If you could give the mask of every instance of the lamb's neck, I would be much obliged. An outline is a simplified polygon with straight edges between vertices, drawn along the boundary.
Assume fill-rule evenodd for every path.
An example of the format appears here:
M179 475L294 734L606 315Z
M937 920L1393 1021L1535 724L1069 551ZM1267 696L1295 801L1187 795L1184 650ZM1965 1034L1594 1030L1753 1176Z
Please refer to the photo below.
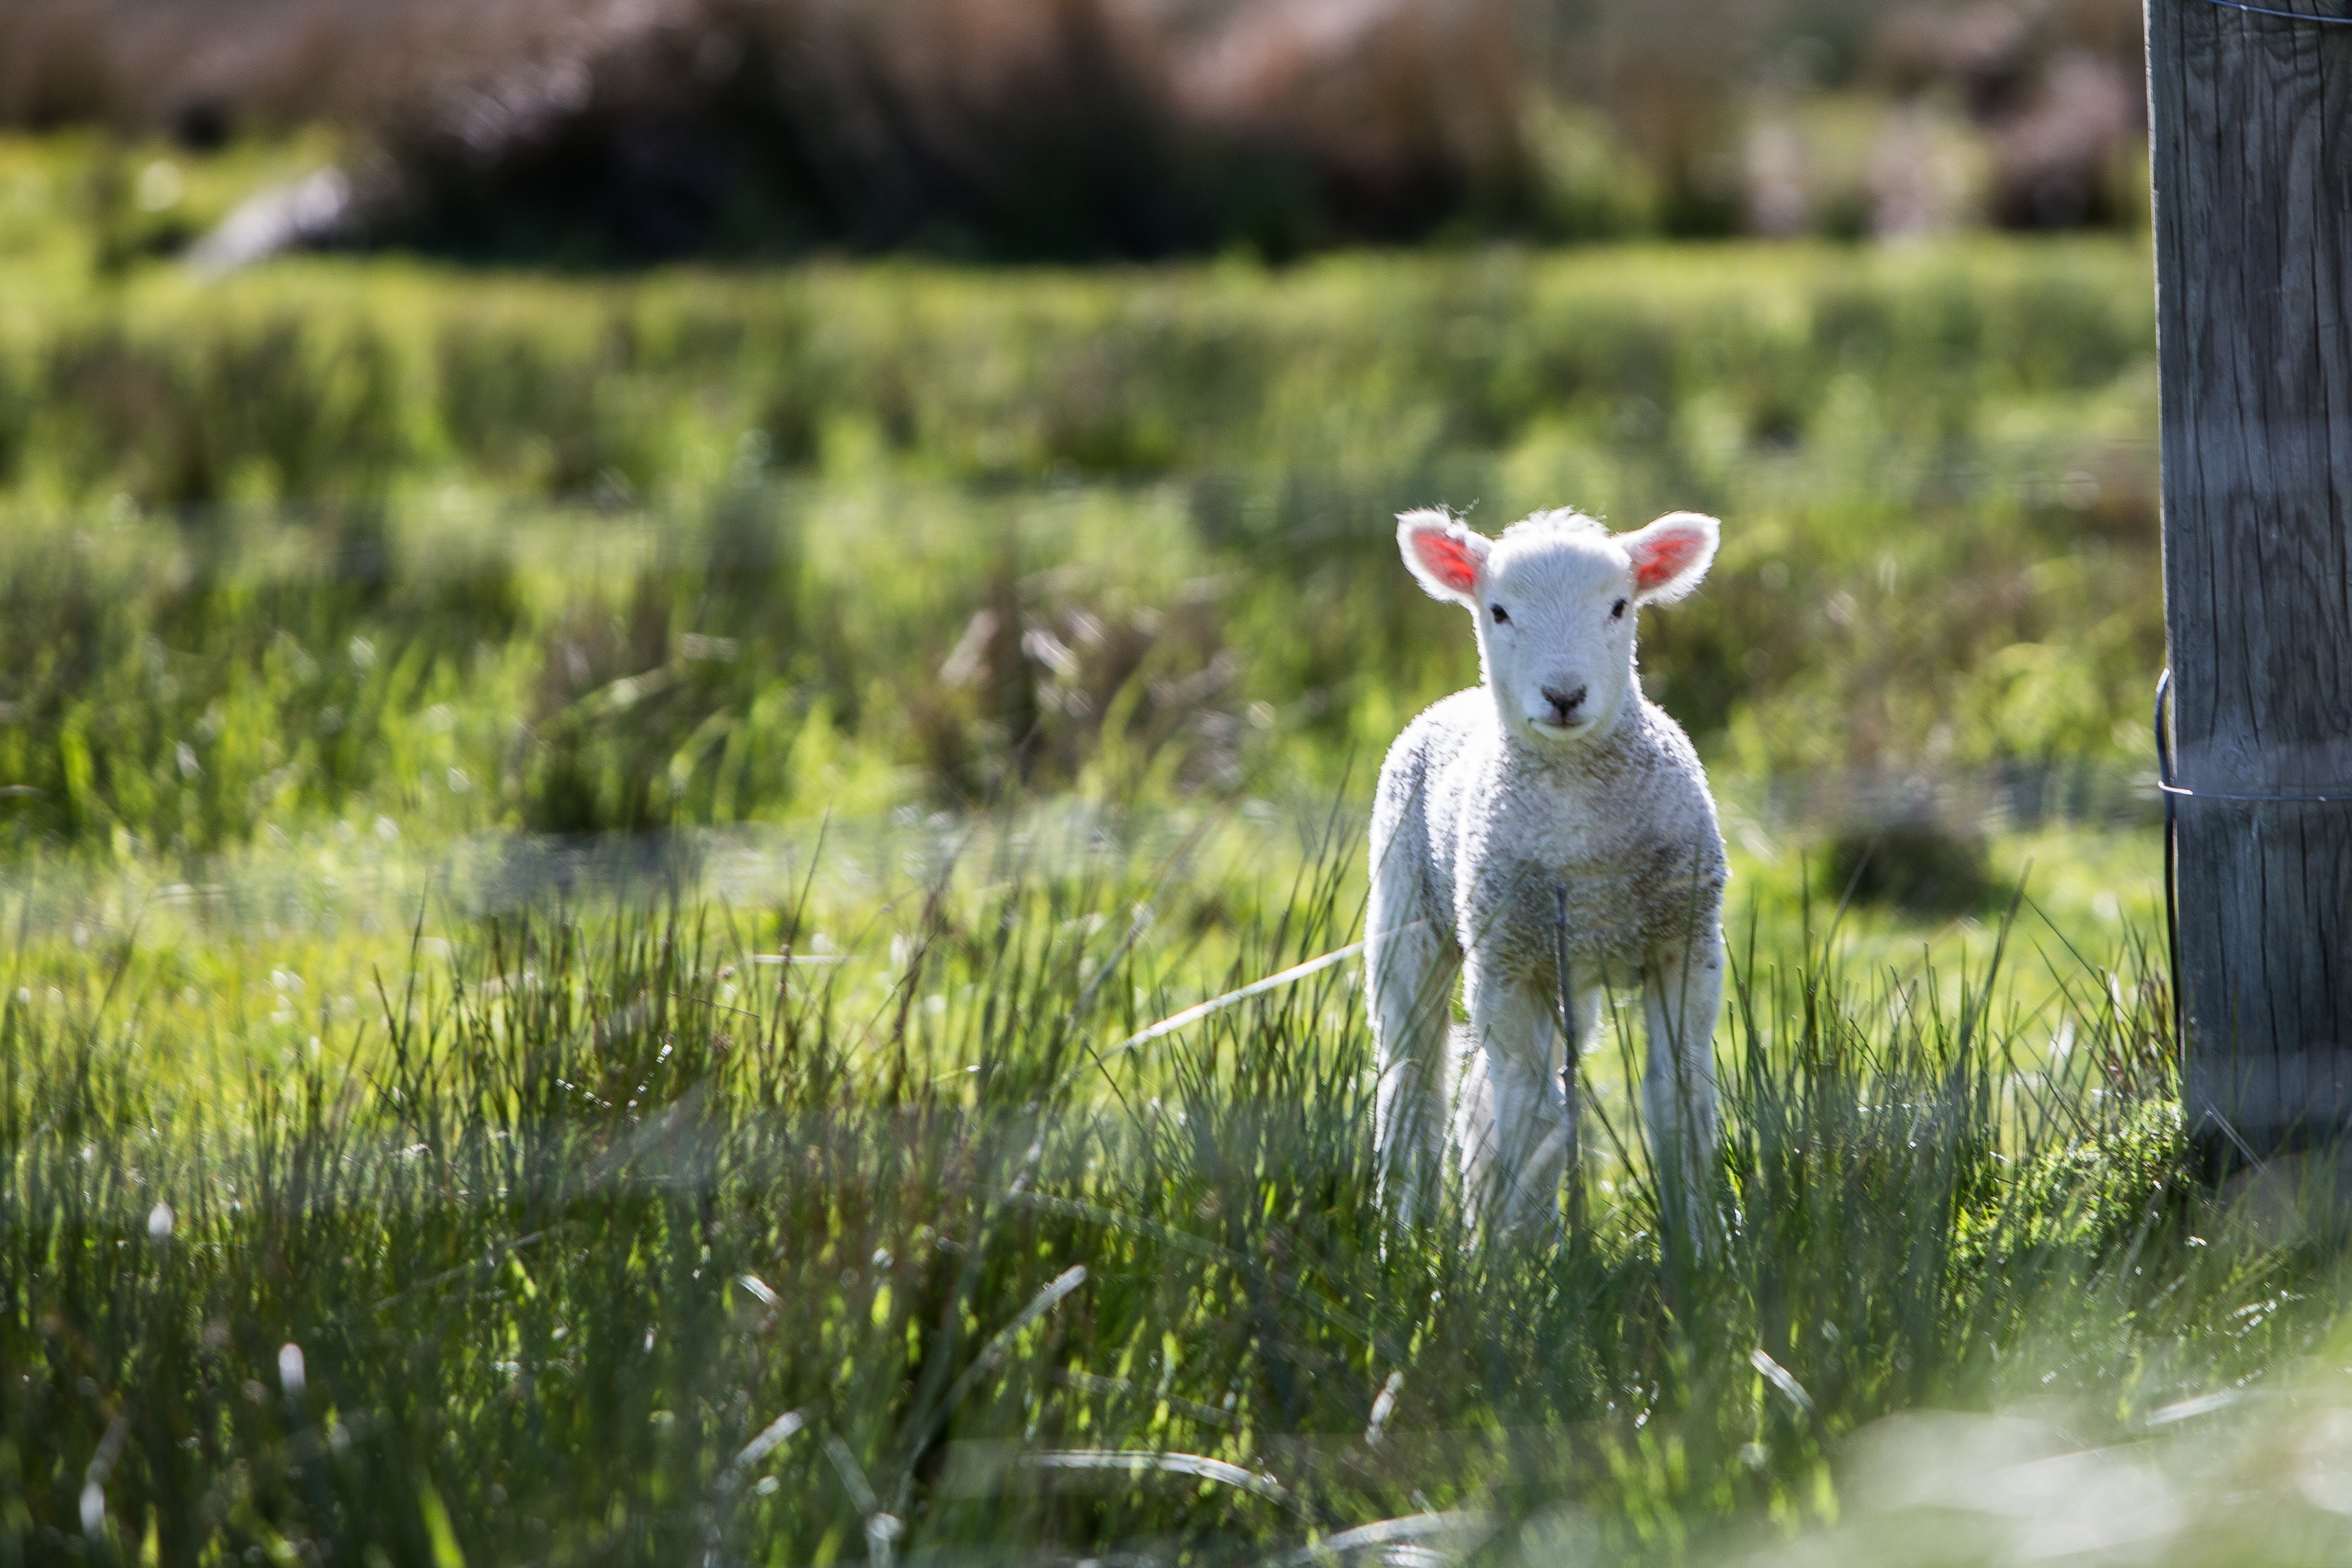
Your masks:
M1629 693L1609 731L1566 746L1540 746L1508 728L1503 731L1507 766L1535 783L1580 794L1610 785L1644 769L1655 751L1639 696Z

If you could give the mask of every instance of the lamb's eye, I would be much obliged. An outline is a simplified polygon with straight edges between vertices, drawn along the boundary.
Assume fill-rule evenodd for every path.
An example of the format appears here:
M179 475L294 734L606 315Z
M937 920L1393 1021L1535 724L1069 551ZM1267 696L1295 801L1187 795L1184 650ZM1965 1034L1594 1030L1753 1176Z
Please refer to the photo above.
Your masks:
M1612 619L1622 618L1627 606L1627 601L1622 597L1613 605L1611 614Z
M1509 623L1509 617L1504 607L1497 604L1490 605L1490 614L1495 624L1501 625Z

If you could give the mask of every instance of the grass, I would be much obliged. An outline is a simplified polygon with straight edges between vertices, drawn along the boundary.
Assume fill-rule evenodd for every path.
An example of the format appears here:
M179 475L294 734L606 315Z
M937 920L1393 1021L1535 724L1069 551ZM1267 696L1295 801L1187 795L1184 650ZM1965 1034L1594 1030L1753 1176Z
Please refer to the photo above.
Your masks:
M1408 504L1475 504L1482 525L1567 500L1628 523L1680 506L1723 514L1727 551L1706 601L1649 627L1649 671L1714 758L1755 774L1929 757L1967 766L2011 757L2141 761L2137 698L2159 656L2153 494L2153 336L2146 254L2120 241L1958 242L1892 251L1774 245L1339 256L1276 272L1241 263L1141 269L989 271L913 265L670 271L612 279L456 271L392 260L312 259L204 287L153 259L102 272L93 143L13 141L0 158L0 502L14 592L74 609L9 616L24 640L118 666L152 633L175 656L206 657L194 627L261 601L321 668L356 635L390 647L430 622L453 647L509 650L528 668L591 620L614 678L642 674L751 602L792 609L746 675L794 691L884 767L924 769L933 797L971 798L1003 758L977 725L1026 732L1043 699L1001 648L972 709L866 734L874 685L937 671L979 609L1044 624L1066 646L1081 613L1123 647L1087 683L1131 677L1137 615L1175 629L1144 661L1178 680L1232 655L1236 689L1308 722L1318 783L1466 672L1464 641L1396 578L1381 518ZM572 568L583 512L667 550L633 586ZM24 762L6 782L44 790L39 834L178 836L143 799L82 822ZM285 153L176 158L185 204L217 204ZM64 710L15 677L0 701L44 714L32 747L57 755ZM192 734L176 716L122 764L151 775ZM289 731L352 693L302 695L268 676ZM195 830L196 846L248 835L261 805L245 802ZM191 668L173 674L199 718L231 679ZM795 809L772 781L750 785L746 815ZM647 798L600 804L601 820L680 806ZM356 576L340 599L295 585ZM348 770L305 809L343 798ZM103 154L146 171L148 150Z
M87 223L24 193L81 153L13 142L0 276L0 1563L1331 1560L1990 1562L2110 1548L2177 1563L2340 1561L2352 1487L2338 1210L2286 1165L2219 1191L2193 1180L2176 1117L2141 734L2159 636L2146 258L2114 242L1459 252L1080 273L845 266L567 279L317 258L201 289L131 247L104 270ZM1475 678L1470 639L1397 568L1388 513L1444 499L1487 525L1564 500L1631 521L1688 505L1726 518L1726 550L1702 594L1644 625L1644 683L1691 730L1716 779L1735 870L1717 1251L1689 1257L1661 1241L1618 1037L1596 1047L1589 1227L1537 1245L1474 1237L1460 1218L1385 1236L1369 1190L1368 1037L1345 963L1128 1051L1143 1026L1353 938L1361 898L1359 810L1374 760L1417 706ZM230 174L190 165L184 200L226 200Z
M50 1561L72 1539L96 1559L589 1562L1263 1558L1396 1519L1395 1537L1532 1561L1706 1559L1854 1521L1853 1458L1902 1434L1873 1423L1920 1405L2038 1412L2041 1428L1987 1427L2004 1462L2111 1445L2094 1464L2156 1462L2186 1400L2302 1396L2293 1369L2332 1342L2340 1282L2329 1210L2230 1202L2184 1178L2159 975L2142 965L2062 970L2068 991L2040 1011L2001 1008L1992 972L1856 974L1818 941L1741 952L1721 1053L1728 1130L1713 1180L1721 1247L1696 1258L1664 1244L1612 1041L1591 1075L1610 1130L1589 1173L1591 1224L1559 1243L1475 1242L1457 1219L1384 1237L1370 1191L1368 1039L1352 971L1332 968L1141 1051L1117 1043L1198 995L1335 946L1353 931L1353 825L1340 826L1248 913L1202 847L983 849L870 915L864 938L817 940L822 899L789 889L760 907L626 899L452 923L447 953L386 974L352 1015L297 990L284 1053L158 1073L153 1030L173 1011L152 952L119 941L45 1003L22 987L5 1004L5 1429L0 1500L12 1561ZM2341 1521L2277 1488L2279 1562L2342 1537ZM2006 1529L1990 1473L1961 1469L1973 1529ZM2186 1524L2158 1540L2179 1561L2235 1561ZM1916 1513L1870 1526L1926 1543Z
M1329 789L1422 704L1470 679L1469 641L1396 571L1384 518L1408 504L1472 505L1482 526L1568 500L1628 524L1680 506L1724 515L1727 550L1703 598L1645 626L1644 673L1723 775L2147 763L2139 706L2161 655L2153 492L2153 346L2144 254L2105 241L1958 243L1895 252L1787 246L1338 257L1280 272L1239 264L1086 273L832 266L570 279L329 258L202 287L151 263L104 284L26 263L0 294L0 504L9 607L0 630L0 834L27 844L199 854L326 820L581 831L971 805L1012 784L1108 795L1230 789L1271 754L1287 778ZM83 229L47 207L24 225L69 250Z

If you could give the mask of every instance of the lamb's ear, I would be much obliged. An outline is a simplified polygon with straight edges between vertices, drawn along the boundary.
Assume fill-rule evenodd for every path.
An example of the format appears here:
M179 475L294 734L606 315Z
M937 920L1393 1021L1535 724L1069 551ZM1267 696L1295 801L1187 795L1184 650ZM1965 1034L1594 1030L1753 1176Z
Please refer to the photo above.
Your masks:
M1643 528L1618 538L1632 558L1637 603L1671 603L1686 595L1699 584L1717 553L1720 525L1715 518L1693 512L1680 511L1662 516Z
M1398 515L1398 536L1401 551L1409 568L1431 597L1476 606L1479 581L1492 542L1439 509L1419 509Z

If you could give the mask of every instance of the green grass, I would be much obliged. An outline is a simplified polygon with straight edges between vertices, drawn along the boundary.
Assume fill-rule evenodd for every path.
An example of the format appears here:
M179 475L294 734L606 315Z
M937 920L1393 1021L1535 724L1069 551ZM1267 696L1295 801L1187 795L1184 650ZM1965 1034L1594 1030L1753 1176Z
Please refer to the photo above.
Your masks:
M1664 1244L1613 1040L1598 1046L1591 1225L1557 1241L1475 1240L1456 1218L1384 1237L1370 1180L1368 1037L1351 971L1333 968L1141 1051L1117 1043L1196 996L1335 946L1355 929L1353 824L1295 854L1296 879L1241 874L1196 846L1171 856L1033 829L1025 849L982 848L822 943L810 927L850 911L790 889L764 905L601 903L447 925L446 956L388 973L349 1013L298 976L278 995L284 1051L157 1071L173 977L133 941L92 949L54 996L18 988L0 1008L5 1047L0 1511L12 1560L101 1559L619 1562L1098 1558L1251 1562L1384 1520L1452 1512L1502 1561L1692 1560L1854 1521L1887 1415L1923 1406L2028 1413L1982 1435L2011 1459L2123 1443L2089 1463L2158 1463L2181 1402L2252 1387L2289 1402L2336 1321L2340 1268L2326 1207L2227 1202L2185 1178L2158 977L2060 965L2066 993L2036 1011L2005 1006L1987 970L1869 976L1780 929L1739 964L1720 1051L1728 1116L1712 1196L1725 1241L1696 1258ZM2285 1487L2266 1531L2280 1562L2324 1562L2344 1531ZM2158 1541L2183 1562L2245 1562L2184 1526ZM1947 1537L1916 1513L1864 1522L1926 1549ZM2008 1529L1992 1491L1969 1528Z
M17 846L205 854L279 830L387 816L416 831L597 830L974 805L1013 786L1162 800L1264 776L1326 790L1369 763L1416 708L1472 678L1469 640L1397 570L1386 519L1403 506L1452 501L1486 526L1567 501L1629 525L1681 506L1725 517L1726 551L1703 596L1645 625L1644 676L1722 775L2148 762L2138 709L2162 654L2153 485L2153 342L2146 255L2118 241L1963 242L1893 250L1762 246L1339 256L1279 272L1240 264L1076 272L882 265L565 279L327 258L201 286L155 259L98 274L66 262L97 220L60 203L97 153L79 143L16 142L17 224L0 272L0 832ZM288 153L247 150L184 176L209 202Z
M200 288L67 198L103 148L0 144L0 1562L1251 1561L1422 1548L1501 1561L2013 1561L2128 1518L2168 1563L2340 1561L2348 1490L2338 1212L2284 1166L2221 1192L2194 1181L2174 1112L2144 714L2160 649L2147 258L2113 241L1448 252L1076 273L887 266L554 278L314 258ZM1681 506L1724 517L1725 552L1697 598L1644 620L1644 681L1698 741L1725 809L1738 981L1721 1034L1720 1251L1680 1257L1659 1237L1618 1038L1599 1044L1590 1226L1555 1243L1479 1242L1458 1219L1385 1237L1369 1190L1368 1040L1349 966L1231 1009L1150 1049L1115 1049L1146 1024L1352 938L1361 900L1360 806L1384 746L1419 706L1475 678L1467 629L1401 571L1390 514L1438 500L1490 526L1565 501L1632 523ZM188 164L183 201L214 211L289 151Z

